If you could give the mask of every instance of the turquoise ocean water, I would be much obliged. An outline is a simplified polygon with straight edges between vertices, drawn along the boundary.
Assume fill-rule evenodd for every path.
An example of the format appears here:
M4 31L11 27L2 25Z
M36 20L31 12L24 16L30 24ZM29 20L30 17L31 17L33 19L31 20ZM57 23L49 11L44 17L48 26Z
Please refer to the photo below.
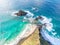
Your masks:
M0 12L1 16L0 14L1 19L0 17L1 21L1 25L0 30L1 28L0 33L0 41L4 43L10 41L12 39L13 39L19 34L23 31L26 26L26 24L29 22L23 22L22 18L23 20L23 17L15 17L10 15L12 14L8 13L4 13L6 12L2 13L2 15Z
M8 5L8 8L6 7L7 9L5 10L5 8L0 8L0 10L2 10L2 11L0 11L0 12L8 10L7 11L10 11L11 12L11 9L13 11L13 10L20 10L21 8L22 10L27 10L31 12L34 14L34 16L43 15L43 16L46 16L47 18L51 18L52 19L52 22L51 22L53 25L52 31L49 32L49 31L47 30L48 33L50 36L60 39L60 0L29 0L30 1L26 0L25 2L24 0L21 1L21 0L11 0L9 1L9 0L7 0L9 2L10 5ZM3 39L3 38L9 39L11 37L10 35L14 34L14 35L17 35L15 34L16 30L18 35L18 32L22 31L20 29L24 28L25 24L26 24L26 22L22 22L22 20L20 20L21 18L20 17L14 17L14 16L11 16L11 14L8 12L8 13L5 13L5 12L4 13L0 13L0 20L1 20L1 25L0 28L1 28L0 33L2 32L3 33L3 35L2 34L0 34L1 36L0 36L0 40L1 40L1 38ZM6 32L5 34L3 32ZM54 33L56 34L54 35ZM3 6L0 6L3 7ZM18 19L18 18L20 18ZM21 28L21 27L23 27ZM17 30L17 29L19 29ZM2 38L2 37L4 37Z

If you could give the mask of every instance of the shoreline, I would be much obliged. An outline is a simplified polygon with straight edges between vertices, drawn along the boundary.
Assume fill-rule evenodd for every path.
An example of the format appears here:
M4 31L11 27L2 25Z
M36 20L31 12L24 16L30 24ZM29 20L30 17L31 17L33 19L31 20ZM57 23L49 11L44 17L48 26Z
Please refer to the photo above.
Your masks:
M26 27L22 33L19 34L15 39L13 39L10 42L6 43L4 45L17 45L18 43L21 39L28 37L30 35L35 31L36 28L38 27L36 25L33 24L33 25L31 24L27 24ZM28 35L26 35L27 33ZM28 27L28 28L27 28ZM29 29L30 29L30 30ZM29 30L29 31L28 30ZM33 30L33 31L32 31Z

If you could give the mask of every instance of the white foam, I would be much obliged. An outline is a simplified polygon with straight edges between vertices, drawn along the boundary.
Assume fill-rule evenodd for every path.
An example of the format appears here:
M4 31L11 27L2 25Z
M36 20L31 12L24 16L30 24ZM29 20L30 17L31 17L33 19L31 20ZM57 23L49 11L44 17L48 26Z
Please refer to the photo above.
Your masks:
M53 24L51 23L47 23L46 25L46 29L49 31L51 31L53 28Z
M52 29L52 31L55 31L55 29Z
M29 18L28 20L32 23L34 20L34 18Z
M56 38L55 38L51 36L44 30L42 30L41 33L45 40L46 40L52 43L52 45L60 45L60 39Z
M45 40L46 40L52 43L52 45L60 45L60 39L50 36L44 29L42 29L41 33ZM49 19L44 16L41 16L45 19L42 21L43 24L46 23L46 29L49 31L55 31L55 29L53 29L53 24L51 23L52 19L50 17ZM50 32L53 33L51 34L55 36L57 33L55 32Z
M27 12L27 15L25 16L29 17L33 17L35 15L29 11L24 11Z
M24 21L25 20L28 18L24 17Z
M52 32L53 36L54 35L58 34L56 32Z
M31 10L35 10L37 8L33 7L32 8Z
M39 11L37 7L32 7L32 9L30 10L37 12Z
M48 31L52 31L53 27L53 24L51 23L52 19L50 18L44 17L46 16L40 16L44 19L39 21L42 22L40 23L47 25L45 27Z
M34 14L29 11L24 11L28 13L26 14L28 15L24 16L24 20L28 20L29 22L33 22L34 18L33 19Z
M48 18L44 16L40 16L43 18L45 18L41 21L44 25L44 23L49 23L53 20L50 18Z
M14 14L19 12L17 11L15 11L11 13L11 16L18 16Z

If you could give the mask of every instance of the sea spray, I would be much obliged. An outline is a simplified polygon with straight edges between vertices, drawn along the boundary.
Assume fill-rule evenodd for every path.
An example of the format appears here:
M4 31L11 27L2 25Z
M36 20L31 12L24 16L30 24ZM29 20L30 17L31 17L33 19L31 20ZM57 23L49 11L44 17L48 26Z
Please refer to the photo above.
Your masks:
M41 32L41 33L45 40L49 41L52 45L60 45L60 42L59 44L60 40L59 36L55 36L58 34L55 32L55 29L53 29L53 23L50 22L53 20L48 20L50 19L44 16L41 16L47 20L41 22L44 24L45 23L46 25L45 26L43 25ZM45 21L46 21L47 22L45 22Z
M53 20L50 18L48 18L44 16L41 16L45 19L39 22L43 23L41 24L46 24L44 25L43 25L43 29L45 27L48 32L52 32L50 33L54 36L58 33L55 32L55 28L53 33L53 23L51 21Z

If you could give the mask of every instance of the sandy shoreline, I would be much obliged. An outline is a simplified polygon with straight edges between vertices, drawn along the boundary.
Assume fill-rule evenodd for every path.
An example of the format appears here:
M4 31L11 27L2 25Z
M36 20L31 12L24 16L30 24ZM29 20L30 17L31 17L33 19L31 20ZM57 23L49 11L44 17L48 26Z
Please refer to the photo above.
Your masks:
M23 32L19 34L16 38L7 43L3 44L6 45L17 45L18 42L22 39L27 37L33 33L37 27L36 25L32 24L27 24L26 27ZM27 29L27 27L28 27L28 28ZM33 31L32 32L32 30L33 30Z

